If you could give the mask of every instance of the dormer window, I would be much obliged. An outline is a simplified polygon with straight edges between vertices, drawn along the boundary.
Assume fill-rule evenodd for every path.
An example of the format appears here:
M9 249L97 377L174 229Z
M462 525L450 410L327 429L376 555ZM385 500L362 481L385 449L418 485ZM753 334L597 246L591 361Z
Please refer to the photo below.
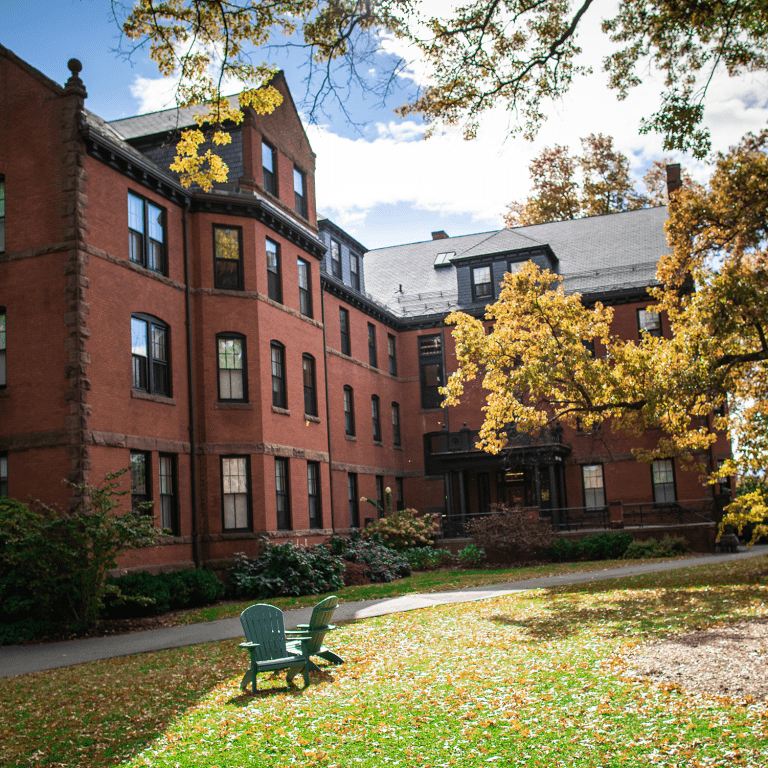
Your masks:
M488 300L493 298L493 292L491 272L491 266L485 266L481 267L476 267L472 269L472 289L474 301Z
M331 240L330 256L331 258L331 274L335 277L341 279L342 275L341 260L341 250L340 245L336 240Z
M350 254L350 275L352 287L356 290L360 290L360 282L359 257L354 254Z

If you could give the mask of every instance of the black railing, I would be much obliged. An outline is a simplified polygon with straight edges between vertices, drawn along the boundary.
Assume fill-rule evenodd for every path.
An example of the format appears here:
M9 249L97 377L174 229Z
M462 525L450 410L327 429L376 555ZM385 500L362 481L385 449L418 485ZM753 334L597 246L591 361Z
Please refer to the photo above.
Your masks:
M479 440L479 430L472 430L466 427L461 430L454 432L443 431L429 433L425 436L427 440L427 454L462 453L480 451L476 446ZM507 429L506 434L509 446L528 446L562 444L562 429L559 425L552 428L543 429L533 434L519 432L513 428Z
M641 527L653 525L668 525L673 524L682 525L716 521L716 506L713 499L700 499L696 500L685 500L667 503L626 504L622 506L624 527Z

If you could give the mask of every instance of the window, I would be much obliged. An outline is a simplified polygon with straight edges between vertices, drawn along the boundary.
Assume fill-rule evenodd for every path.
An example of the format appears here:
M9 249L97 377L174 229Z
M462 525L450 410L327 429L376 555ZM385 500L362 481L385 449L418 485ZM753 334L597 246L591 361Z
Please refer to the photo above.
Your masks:
M676 495L673 460L669 459L661 459L659 460L654 460L652 466L652 481L654 502L658 504L668 504L676 501Z
M160 503L160 521L161 527L169 530L175 535L179 535L178 518L177 509L176 456L169 454L160 454L159 459Z
M354 406L353 395L353 391L351 387L346 384L343 389L345 421L345 434L349 436L355 436L355 431Z
M349 509L350 527L355 528L359 528L359 504L357 474L355 473L348 473L348 499Z
M442 343L440 334L426 336L422 336L418 338L419 348L420 382L421 386L421 404L423 409L439 408L442 403L442 397L438 390L443 384L442 359Z
M287 408L287 402L285 376L285 361L284 346L278 342L272 341L270 345L271 351L272 394L272 402L273 406L284 409Z
M268 286L268 297L277 302L282 303L282 291L280 261L280 254L278 244L269 239L266 239L266 257Z
M304 411L305 415L318 416L316 389L315 362L315 358L308 354L302 354L303 374L304 400Z
M352 287L356 290L360 290L360 280L359 257L354 254L350 254L350 275Z
M214 287L219 289L238 290L243 290L242 228L238 227L227 227L214 225L213 229L214 245Z
M167 274L166 261L164 211L147 200L128 192L129 252L129 257L132 262L140 265L160 274Z
M399 511L405 509L404 492L404 481L402 477L396 477L395 479L397 496L396 505L396 509Z
M307 461L307 468L308 497L309 523L310 528L315 529L322 528L322 515L320 485L320 466L318 462Z
M382 438L381 435L380 412L380 401L378 395L373 395L371 399L372 424L373 426L373 438L374 442L381 442Z
M276 161L277 159L275 149L262 140L262 160L263 182L263 187L265 191L273 195L277 196L278 192L277 188Z
M247 402L248 398L246 372L245 337L239 334L217 334L218 392L219 401L226 401Z
M141 313L131 316L131 334L133 369L133 389L170 397L171 393L171 384L169 354L169 331L167 326L156 318Z
M349 316L349 310L340 307L340 326L341 348L341 352L346 355L350 355L351 353L350 331Z
M136 451L130 451L131 502L133 511L138 511L140 505L151 501L151 490L150 471L151 453Z
M294 179L295 205L295 209L298 214L305 218L308 218L308 213L306 193L305 175L300 171L295 168L293 173Z
M311 272L310 264L305 260L297 258L300 307L301 314L310 318L313 316L311 288Z
M6 312L4 308L0 306L0 388L5 388L7 384L6 347Z
M652 336L660 337L662 335L661 320L661 313L649 311L645 309L637 310L638 320L638 330L641 339L644 332Z
M0 174L0 252L5 252L5 182L4 177Z
M290 500L289 493L288 459L284 458L276 457L275 462L276 513L277 517L277 530L291 530Z
M472 288L473 300L477 301L491 299L493 298L493 294L491 272L491 266L484 266L482 267L476 267L472 269Z
M396 446L401 446L400 419L400 411L399 404L393 401L392 406L392 415L393 437L393 444Z
M377 367L376 331L375 326L368 322L368 339L369 359L369 363L373 368Z
M396 343L395 337L392 334L388 334L388 346L389 368L389 373L395 377L397 374Z
M375 475L376 493L376 500L378 507L378 517L380 518L384 517L384 476Z
M451 266L450 260L456 256L456 251L450 251L448 252L442 252L437 254L434 261L433 266L438 269Z
M7 497L9 493L8 488L8 458L6 453L0 453L0 498Z
M250 526L250 511L249 456L221 456L222 493L223 505L223 530L248 530Z
M606 506L604 484L604 475L602 464L582 465L582 480L584 503L584 507L588 510L597 510L602 509Z
M331 238L331 247L330 251L331 259L331 272L333 276L342 279L341 254L340 244Z

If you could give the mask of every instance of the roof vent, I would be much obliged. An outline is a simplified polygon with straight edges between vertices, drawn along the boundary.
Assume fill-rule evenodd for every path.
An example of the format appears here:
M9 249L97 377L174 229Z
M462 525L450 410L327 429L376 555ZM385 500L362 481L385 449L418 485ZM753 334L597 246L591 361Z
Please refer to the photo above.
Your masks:
M433 231L431 234L433 240L448 239L448 236L445 231L439 230L441 231Z

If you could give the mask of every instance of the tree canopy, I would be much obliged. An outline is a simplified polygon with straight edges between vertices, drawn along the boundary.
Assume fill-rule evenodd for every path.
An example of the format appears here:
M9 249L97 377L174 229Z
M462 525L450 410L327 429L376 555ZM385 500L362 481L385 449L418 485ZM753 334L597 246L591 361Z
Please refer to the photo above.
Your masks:
M420 113L433 128L442 124L463 126L466 137L474 137L484 112L500 104L512 115L511 130L533 138L544 119L544 103L564 96L575 77L589 72L579 61L578 35L588 14L597 14L598 4L590 0L541 0L468 0L445 16L425 16L418 0L224 0L135 0L122 31L137 47L148 46L163 75L180 75L179 105L208 104L199 114L198 125L220 126L226 120L240 122L245 104L267 113L279 104L279 93L268 85L275 68L268 63L266 47L274 35L294 36L306 50L310 64L318 69L317 94L332 92L339 67L367 88L371 56L382 51L383 36L391 34L409 43L430 69L429 86L398 110L402 114ZM767 68L768 6L756 0L620 0L617 15L601 23L612 49L602 63L620 100L639 82L649 63L666 76L666 87L657 110L644 119L641 130L662 133L666 149L691 151L699 159L710 151L709 134L702 124L707 89L716 70L722 69L732 76ZM175 166L186 185L196 182L205 188L226 176L226 167L212 151L199 156L205 137L199 130L184 135ZM230 77L246 84L237 107L222 97L221 86ZM405 62L392 60L388 71L379 67L386 87ZM212 143L227 143L227 132L214 130ZM123 4L112 0L117 17Z
M496 453L506 445L506 427L511 423L530 432L558 419L588 429L608 419L612 428L638 434L652 427L661 430L655 449L634 451L643 460L676 456L714 481L735 473L762 473L768 464L768 159L768 130L749 136L727 153L719 155L708 187L690 186L674 193L666 229L670 252L660 258L657 275L660 286L648 291L655 304L649 310L667 313L672 334L669 338L644 334L639 342L620 338L610 329L614 310L599 303L586 307L579 294L565 294L561 277L528 263L516 273L506 275L499 300L487 308L486 318L494 322L490 334L485 333L481 320L455 312L446 321L455 325L458 367L445 388L447 405L458 404L466 383L480 376L489 395L480 440L483 448ZM739 499L726 522L762 521L768 508L768 500L759 492ZM738 456L717 468L707 464L707 453L722 430L738 445ZM597 340L599 354L593 355L589 347Z

